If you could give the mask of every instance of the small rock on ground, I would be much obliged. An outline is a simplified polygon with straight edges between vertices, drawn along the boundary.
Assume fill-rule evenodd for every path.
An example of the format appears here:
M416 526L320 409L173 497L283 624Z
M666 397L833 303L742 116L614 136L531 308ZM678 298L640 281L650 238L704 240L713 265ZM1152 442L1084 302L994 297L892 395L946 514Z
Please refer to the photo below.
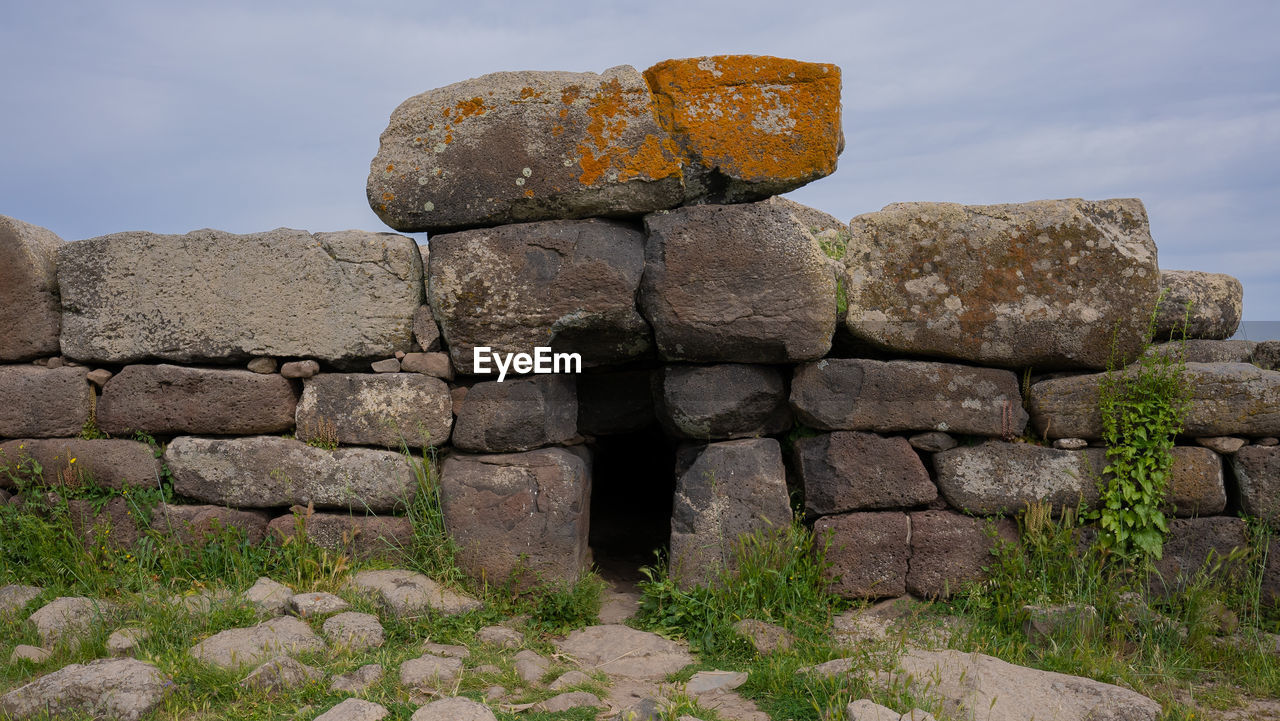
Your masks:
M378 664L369 664L359 668L352 672L334 677L331 682L329 687L331 691L351 693L362 693L371 686L381 681L384 676L384 668Z
M441 644L428 641L423 643L422 650L427 653L434 655L441 656L464 659L469 658L471 652L466 646Z
M594 679L589 675L581 671L575 670L571 670L562 675L552 682L548 687L550 690L557 691L594 682Z
M274 616L283 614L287 607L288 601L294 594L289 587L262 576L243 594L243 598L259 608L261 612L267 615Z
M303 618L310 618L344 611L350 607L349 603L337 596L329 593L305 593L296 594L289 599L289 608L291 613Z
M401 684L407 687L421 689L436 689L451 684L462 672L463 664L461 659L436 656L426 654L418 658L407 660L400 666L399 675Z
M48 660L53 655L48 649L27 645L16 645L11 653L9 661L11 664L23 660L38 664Z
M733 690L745 683L748 677L747 672L737 672L713 670L696 672L686 685L686 691L691 694L698 695L712 692Z
M900 714L868 699L861 699L848 704L845 711L846 721L900 721Z
M239 683L243 687L262 691L275 692L300 687L312 682L322 681L325 676L323 671L303 664L287 656L279 656L259 666Z
M525 649L515 655L515 669L519 677L528 684L537 684L550 668L550 664L548 660L542 657L535 652Z
M429 608L445 615L454 615L478 609L482 606L481 602L467 595L446 588L422 574L403 569L361 571L351 579L351 588L373 596L394 616L402 618L420 615Z
M693 658L683 646L652 633L640 631L619 625L589 627L574 632L556 644L560 651L578 660L585 668L599 670L609 675L633 678L661 678L693 662Z
M602 708L603 704L596 695L586 692L578 691L559 694L536 705L534 709L549 713L556 713L575 708L588 707Z
M96 623L104 616L107 610L106 605L92 599L81 597L59 597L45 605L32 614L28 619L36 628L43 647L50 648L65 639L82 637L92 632Z
M349 698L314 719L314 721L380 721L388 715L388 710L381 705L360 699Z
M384 641L384 630L378 618L370 614L355 612L343 612L328 618L321 629L332 645L356 651L383 646Z
M411 717L411 721L496 721L496 717L486 706L470 699L459 697L451 697L434 701L418 709Z
M52 717L79 715L116 719L120 721L137 721L157 707L163 699L167 680L155 666L133 659L102 659L83 664L72 664L16 689L0 698L0 715L6 714L16 719L26 719L48 712Z
M140 628L123 628L115 631L110 635L106 643L106 649L111 656L121 657L134 655L142 641L146 640L150 635L148 630Z
M0 587L0 616L20 612L32 601L39 597L44 589L38 587L14 584Z
M735 632L748 639L759 654L767 655L779 650L789 650L795 642L795 636L781 626L753 619L743 619L734 625Z
M322 650L326 645L310 628L305 622L293 617L278 617L252 627L225 630L193 646L190 652L193 657L208 664L231 669L257 664L277 655Z
M177 594L169 598L170 603L192 614L206 614L210 613L214 605L228 601L232 598L232 594L226 589L215 589L186 594Z
M503 626L488 626L479 630L476 635L477 641L484 644L513 649L518 648L524 644L524 635L514 630Z

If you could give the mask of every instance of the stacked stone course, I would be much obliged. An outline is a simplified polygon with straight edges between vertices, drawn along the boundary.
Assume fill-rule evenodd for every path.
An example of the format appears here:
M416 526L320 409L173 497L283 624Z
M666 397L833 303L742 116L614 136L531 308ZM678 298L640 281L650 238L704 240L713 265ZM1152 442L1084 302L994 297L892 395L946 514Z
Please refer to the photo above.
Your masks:
M21 220L0 219L0 447L5 464L33 457L50 473L114 487L155 486L166 468L183 503L162 506L152 520L175 542L197 542L219 525L239 526L254 541L304 528L310 539L364 556L395 551L413 536L403 512L419 482L399 448L435 449L446 523L468 574L493 580L571 580L591 565L592 492L621 481L598 474L598 440L659 432L670 442L670 477L652 480L653 492L670 494L670 555L680 583L706 582L732 560L738 535L788 524L796 491L807 521L826 533L839 591L849 597L940 596L981 575L991 545L986 519L1012 516L1034 501L1060 508L1095 503L1106 452L1099 447L1098 382L1112 352L1133 361L1161 287L1191 315L1188 370L1196 393L1175 460L1168 510L1177 516L1163 567L1170 577L1244 541L1243 513L1274 521L1280 514L1280 374L1274 345L1228 341L1240 319L1241 287L1229 276L1161 270L1140 200L1059 200L991 206L901 202L845 223L776 195L832 173L842 146L838 67L765 57L727 56L668 61L641 73L626 66L595 73L497 73L414 96L394 111L367 180L370 205L396 231L430 231L430 248L390 233L275 231L239 236L207 229L176 237L134 231L69 244ZM540 346L582 357L584 374L483 376L474 372L476 349L529 354ZM161 459L151 449L136 433L167 444ZM111 439L78 440L85 429L105 432ZM1271 571L1265 586L1274 599L1280 576ZM636 446L636 460L667 451ZM1016 532L1006 519L994 525L1005 538Z

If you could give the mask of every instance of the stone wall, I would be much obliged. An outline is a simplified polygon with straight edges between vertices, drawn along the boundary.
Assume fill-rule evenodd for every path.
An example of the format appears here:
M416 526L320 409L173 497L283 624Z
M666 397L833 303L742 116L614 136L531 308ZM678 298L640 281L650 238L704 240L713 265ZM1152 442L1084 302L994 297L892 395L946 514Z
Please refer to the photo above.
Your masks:
M227 524L265 541L302 525L312 539L363 555L392 552L412 537L404 510L420 487L400 448L435 448L446 522L468 573L498 581L519 570L541 579L573 579L592 563L592 498L656 495L666 517L641 519L669 543L673 571L683 584L703 581L728 562L738 534L789 522L794 497L817 530L830 532L839 590L848 597L945 594L980 574L991 544L986 519L1011 516L1036 500L1062 507L1094 503L1106 453L1099 447L1098 380L1112 353L1132 362L1162 287L1169 289L1164 307L1191 308L1189 364L1195 395L1185 437L1179 439L1168 511L1177 517L1163 568L1176 573L1245 540L1243 513L1275 521L1280 514L1280 347L1230 340L1241 315L1241 285L1227 276L1161 269L1140 200L1055 200L992 206L902 202L846 222L775 196L833 172L842 146L838 67L773 58L736 56L667 61L642 73L624 65L602 73L496 73L411 97L393 113L367 180L370 206L397 231L430 231L429 248L397 233L274 231L242 236L204 229L180 236L130 232L71 243L16 219L0 219L0 452L8 465L35 458L49 478L121 488L170 482L180 502L158 508L153 521L178 543ZM582 373L476 372L485 354L533 353L537 347L581 357ZM112 541L127 545L138 535L128 515L108 504L97 518L86 504L78 523L112 522ZM15 491L12 476L0 473L0 501ZM664 479L627 474L657 466ZM1174 320L1164 313L1158 330L1167 337Z

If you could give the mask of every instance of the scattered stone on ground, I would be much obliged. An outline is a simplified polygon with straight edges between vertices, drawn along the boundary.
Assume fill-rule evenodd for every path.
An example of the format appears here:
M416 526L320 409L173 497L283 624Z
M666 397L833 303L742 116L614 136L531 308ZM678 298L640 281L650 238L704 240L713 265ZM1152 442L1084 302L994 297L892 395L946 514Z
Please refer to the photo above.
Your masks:
M795 636L784 628L778 625L753 619L743 619L736 623L733 628L740 635L748 639L759 654L767 655L779 650L785 651L790 649L795 641Z
M388 715L388 710L381 705L360 699L348 698L317 717L314 721L380 721Z
M604 705L598 697L588 692L576 691L563 693L536 704L533 708L539 711L550 713L556 713L566 711L574 708L589 707L602 708Z
M471 652L466 646L441 644L428 641L423 643L421 648L425 652L433 655L463 659L469 658Z
M420 657L408 660L401 664L399 674L401 684L412 689L427 690L439 689L453 683L462 672L463 662L459 659L424 654Z
M106 649L111 656L121 657L134 655L142 641L150 637L150 631L142 628L131 627L116 630L107 638Z
M331 617L324 622L321 630L333 646L358 651L382 646L384 642L384 630L378 618L374 615L357 612L343 612Z
M507 689L505 687L498 685L488 687L485 691L485 698L490 702L495 702L499 701L505 697L507 693Z
M46 649L29 645L21 644L15 646L10 656L9 662L14 663L23 660L38 664L48 660L52 655L51 651Z
M12 614L20 612L31 602L38 598L44 590L39 587L16 584L0 587L0 615Z
M411 721L496 721L494 714L483 704L464 697L450 697L434 701L418 709L411 717Z
M277 616L285 612L289 599L295 594L289 587L262 576L256 581L254 585L244 592L243 598L259 608L264 615Z
M683 646L653 633L645 632L618 625L588 627L572 632L567 638L556 643L560 651L576 659L584 668L601 671L609 675L638 679L661 678L693 662L693 658Z
M1023 623L1023 631L1029 641L1034 643L1041 642L1065 631L1070 631L1072 635L1091 635L1097 631L1099 626L1099 618L1096 607L1086 604L1037 605L1023 605L1022 611L1027 616Z
M232 599L232 594L226 589L218 589L207 589L193 593L175 594L169 598L169 603L180 608L190 614L209 614L215 605L224 603Z
M497 666L492 664L483 664L472 669L473 673L478 674L499 675L503 673L503 670Z
M514 664L517 675L528 684L537 684L550 668L550 662L532 650L525 649L517 653L514 658Z
M293 617L278 617L251 627L226 630L212 636L193 646L190 652L196 659L211 665L231 669L254 665L281 654L299 653L322 650L326 645L310 628L305 622Z
M900 721L901 715L886 707L877 704L868 699L861 699L848 704L845 711L846 721Z
M572 670L563 674L552 682L548 687L551 691L559 691L576 686L580 686L584 684L594 683L596 681L590 675L578 670Z
M384 675L384 668L378 664L367 664L349 673L336 676L332 679L329 687L331 691L342 692L357 694L362 693L371 686L381 681Z
M510 649L518 648L524 644L524 636L519 632L503 626L487 626L476 632L476 640L484 644Z
M802 667L796 670L797 675L815 675L830 679L846 674L854 667L856 659L852 658L840 658L814 665Z
M84 597L60 597L49 602L33 613L28 619L35 627L43 647L51 648L60 642L85 636L92 632L96 623L106 614L108 607L103 603Z
M100 659L84 664L72 664L39 678L0 697L0 715L7 714L16 719L27 719L47 713L56 718L65 715L86 715L109 718L119 721L137 721L155 709L163 698L168 681L155 666L133 659Z
M469 596L446 588L423 574L405 570L366 570L355 574L350 583L352 589L373 595L391 614L399 618L419 616L429 608L445 615L454 615L475 610L481 607L481 602Z
M288 656L279 656L258 667L239 683L243 687L271 693L300 687L309 683L322 681L325 676L323 671L303 664Z
M341 612L350 607L349 603L334 594L320 592L296 594L289 598L289 608L292 613L302 618L308 618Z
M714 692L731 691L745 683L748 675L746 672L739 672L713 670L696 672L686 685L687 692L694 695L699 695Z
M755 703L731 691L714 691L700 695L697 699L699 706L710 709L722 718L737 721L772 721L768 715L758 709Z

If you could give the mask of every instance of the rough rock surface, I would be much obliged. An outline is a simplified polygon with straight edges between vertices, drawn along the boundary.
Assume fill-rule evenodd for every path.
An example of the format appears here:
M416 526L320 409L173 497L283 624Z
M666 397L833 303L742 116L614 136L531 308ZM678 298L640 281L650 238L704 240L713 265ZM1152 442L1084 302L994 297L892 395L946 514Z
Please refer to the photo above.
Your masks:
M645 216L649 238L646 247L646 269L641 285L641 308L653 327L659 354L672 361L782 363L818 359L829 351L836 320L836 284L816 239L786 201L771 199L751 204L694 206Z
M1255 348L1252 359L1252 362L1259 367L1268 370L1275 370L1280 371L1280 340L1260 342Z
M1155 339L1162 340L1181 337L1185 321L1185 336L1190 339L1206 339L1217 340L1230 338L1238 329L1243 309L1243 287L1239 280L1229 275L1196 271L1165 270L1160 273L1161 284L1165 294L1161 301L1156 322Z
M576 380L578 404L577 430L584 435L606 435L630 433L642 430L654 423L655 415L651 384L652 373L648 370L630 370L608 373L592 373L578 376Z
M1250 446L1240 449L1230 460L1239 487L1241 509L1250 516L1273 521L1280 519L1280 446Z
M1031 444L988 441L976 446L960 447L936 454L933 458L939 490L953 508L983 515L1003 514L1013 516L1031 502L1048 502L1056 513L1067 507L1074 508L1081 499L1090 507L1098 501L1097 478L1106 466L1106 455L1103 449L1076 451L1059 450Z
M284 432L293 429L297 395L290 381L279 374L263 375L248 370L191 368L167 364L127 366L106 383L97 410L97 420L101 429L108 434L126 436L135 431L157 434L249 435Z
M362 693L371 686L381 681L385 674L383 667L378 664L366 664L352 672L334 677L330 685L330 690L348 693Z
M1150 584L1154 589L1174 590L1203 567L1211 557L1222 561L1234 548L1244 548L1247 544L1245 520L1234 517L1209 517L1203 518L1170 520L1162 557L1156 561Z
M306 622L292 617L278 617L248 628L237 628L220 632L196 644L190 651L193 657L204 663L228 669L247 667L262 663L278 655L324 650L325 644L310 628Z
M113 550L131 549L142 534L139 521L133 514L134 508L130 499L123 497L115 497L100 505L87 499L73 499L68 501L67 510L73 530L82 538L84 543L91 547L96 541L103 541L107 547Z
M845 721L901 721L902 716L891 709L875 703L868 699L861 699L847 704L845 712Z
M35 664L41 664L48 660L52 657L52 652L46 649L30 645L20 644L14 647L10 655L9 660L9 664L16 664L20 661L28 661Z
M845 514L820 518L813 528L820 539L831 533L827 556L831 566L829 574L838 578L832 587L832 591L846 598L896 597L904 594L910 554L909 541L909 522L907 514L899 512L870 512Z
M803 486L806 510L810 515L825 515L852 511L910 507L928 504L937 498L937 490L920 458L905 438L898 436L888 438L869 433L839 431L796 440L794 444L796 465Z
M495 583L504 582L517 568L527 575L520 582L535 582L538 575L544 580L574 581L589 564L588 538L591 485L590 462L574 449L551 448L512 454L484 455L452 454L440 466L440 488L445 525L459 547L458 564L474 578L484 577Z
M282 615L287 607L289 598L294 595L293 590L289 587L265 577L260 577L243 595L244 599L258 608L261 613L272 616Z
M781 450L777 440L762 438L718 442L682 450L677 456L677 476L671 523L670 554L671 576L683 587L713 582L720 570L733 568L736 546L741 535L773 528L784 528L792 517Z
M554 72L499 72L460 82L408 98L393 112L370 168L366 194L372 208L386 224L400 231L436 233L456 229L559 218L577 218L639 214L679 204L683 197L681 163L677 150L652 113L652 98L643 77L631 66L617 66L601 74Z
M358 651L382 646L384 641L384 630L378 618L374 615L357 612L343 612L333 616L325 621L322 628L324 634L332 645Z
M6 329L0 336L0 362L21 361L58 354L61 313L57 281L57 251L63 244L63 240L51 231L10 217L0 215L0 328Z
M753 619L743 619L734 624L733 629L739 635L745 637L759 654L766 655L779 651L790 650L797 641L796 636L781 626Z
M264 511L247 511L212 505L178 505L162 503L153 508L151 529L163 534L180 543L200 545L211 539L217 538L227 529L238 529L249 543L257 544L265 538L270 517Z
M644 268L645 237L639 230L621 223L592 219L576 221L551 221L513 225L433 236L428 285L429 299L455 366L463 373L474 373L474 347L483 346L500 353L532 353L536 347L550 347L554 353L579 353L584 367L624 362L646 353L652 345L649 327L637 309L636 294ZM496 363L490 358L487 366L496 374Z
M349 608L349 604L344 600L333 594L325 592L309 592L292 595L288 602L288 609L290 613L304 619L341 612Z
M433 701L418 709L409 721L496 721L496 717L485 705L465 697L450 697Z
M913 595L924 598L946 597L959 590L964 582L982 580L985 576L983 569L992 564L993 539L988 535L986 521L950 511L930 510L910 514L910 545L911 557L906 578L906 589ZM1017 542L1017 526L1010 520L997 521L996 529L1002 539L1009 542Z
M174 477L174 488L178 493L204 502L239 507L259 508L314 503L316 507L348 508L354 511L387 512L408 502L416 491L417 481L405 458L397 452L370 449L344 448L333 451L311 447L298 440L264 436L221 440L182 436L173 440L167 448L164 458Z
M245 236L205 229L179 236L132 231L68 244L60 250L58 276L63 306L61 345L64 356L83 361L129 363L151 358L178 362L243 361L255 356L314 359L343 365L412 349L412 315L423 299L421 259L414 239L393 234L352 231L313 234L284 228Z
M452 425L452 404L447 385L439 379L414 373L386 374L350 374L328 373L315 376L306 381L296 412L298 439L305 440L330 435L342 444L367 445L398 449L402 441L412 448L446 445Z
M93 387L86 381L84 368L66 367L50 369L29 365L0 366L0 438L41 438L77 436L91 416L94 400Z
M477 383L469 389L459 408L453 434L453 445L461 450L502 453L532 450L542 446L565 443L577 434L577 399L574 377L566 375L540 375L522 379Z
M0 712L16 719L34 718L46 713L55 717L88 715L96 718L109 718L118 721L138 721L159 706L165 695L167 680L156 666L133 659L101 659L84 664L71 664L22 686L0 698Z
M666 366L655 373L654 394L657 418L670 433L678 437L703 440L755 437L785 432L791 425L791 413L787 404L786 383L780 370L776 367L740 364L720 364L696 366Z
M82 483L92 482L96 486L120 490L130 486L156 487L161 465L149 445L135 441L120 439L96 439L60 438L56 439L21 439L0 443L0 466L13 463L24 456L40 463L46 474L71 468L73 478ZM0 487L6 486L12 481L6 474L0 473ZM75 464L68 463L74 458Z
M1173 461L1164 510L1180 517L1209 516L1223 512L1227 503L1227 498L1224 479L1223 459L1208 448L1177 446L1172 449Z
M59 643L66 641L74 642L93 632L95 625L101 622L109 612L109 608L101 602L85 597L59 597L47 603L29 616L28 620L35 628L43 647L50 648Z
M555 642L559 651L575 659L586 669L600 671L608 675L633 679L661 679L693 662L693 658L683 646L653 633L645 632L619 625L591 626L572 632L563 641Z
M905 677L913 690L926 696L941 698L948 712L958 717L978 717L992 721L1025 721L1031 711L1036 717L1064 721L1155 721L1161 714L1161 704L1130 690L1080 677L1017 666L984 654L969 654L955 650L933 651L912 648L899 659L899 668L892 675L898 678Z
M1145 209L1137 199L1093 201L1072 199L971 207L952 203L896 203L853 219L846 262L847 326L853 335L877 347L898 352L943 356L1011 368L1106 368L1115 330L1118 353L1132 359L1141 349L1147 320L1158 296L1160 279Z
M880 432L920 431L943 431L965 434L1013 437L1021 434L1029 418L1023 409L1017 376L1010 371L922 361L884 361L864 359L824 359L797 367L792 383L791 402L799 421L816 428L831 430L868 430Z
M350 583L354 590L371 595L390 613L398 618L408 618L421 615L429 608L445 615L453 615L479 609L482 603L473 598L446 588L421 573L392 569L361 571L353 576Z
M39 587L17 584L10 584L0 588L0 615L15 614L20 612L43 593L43 589Z
M288 656L278 656L256 668L239 683L243 687L271 693L292 689L321 681L326 677L323 671L303 664Z
M1251 361L1258 345L1256 341L1242 340L1217 340L1187 339L1154 345L1148 350L1148 354L1164 355L1175 359L1180 358L1186 362L1205 363L1247 363Z
M684 170L687 199L713 203L738 202L781 194L834 172L844 141L841 123L840 70L836 65L804 62L767 56L725 55L664 61L646 70L644 74L654 93L658 119L688 158Z
M399 679L403 686L414 689L435 689L448 688L462 674L463 660L456 658L435 656L430 654L402 662L399 671Z
M381 705L360 699L354 698L348 698L317 717L314 721L382 721L390 712Z
M299 508L299 513L278 517L268 524L268 533L280 539L296 534L300 525L303 533L309 542L324 548L341 551L356 559L378 558L395 562L401 559L414 538L414 530L409 518L388 516L364 516L335 513L308 513Z
M1227 436L1238 435L1252 437L1280 435L1280 372L1265 370L1246 363L1186 363L1186 374L1191 390L1191 400L1182 434L1189 436ZM1031 416L1037 435L1046 434L1050 437L1101 438L1103 428L1098 406L1099 385L1106 374L1092 374L1040 381L1031 387Z

